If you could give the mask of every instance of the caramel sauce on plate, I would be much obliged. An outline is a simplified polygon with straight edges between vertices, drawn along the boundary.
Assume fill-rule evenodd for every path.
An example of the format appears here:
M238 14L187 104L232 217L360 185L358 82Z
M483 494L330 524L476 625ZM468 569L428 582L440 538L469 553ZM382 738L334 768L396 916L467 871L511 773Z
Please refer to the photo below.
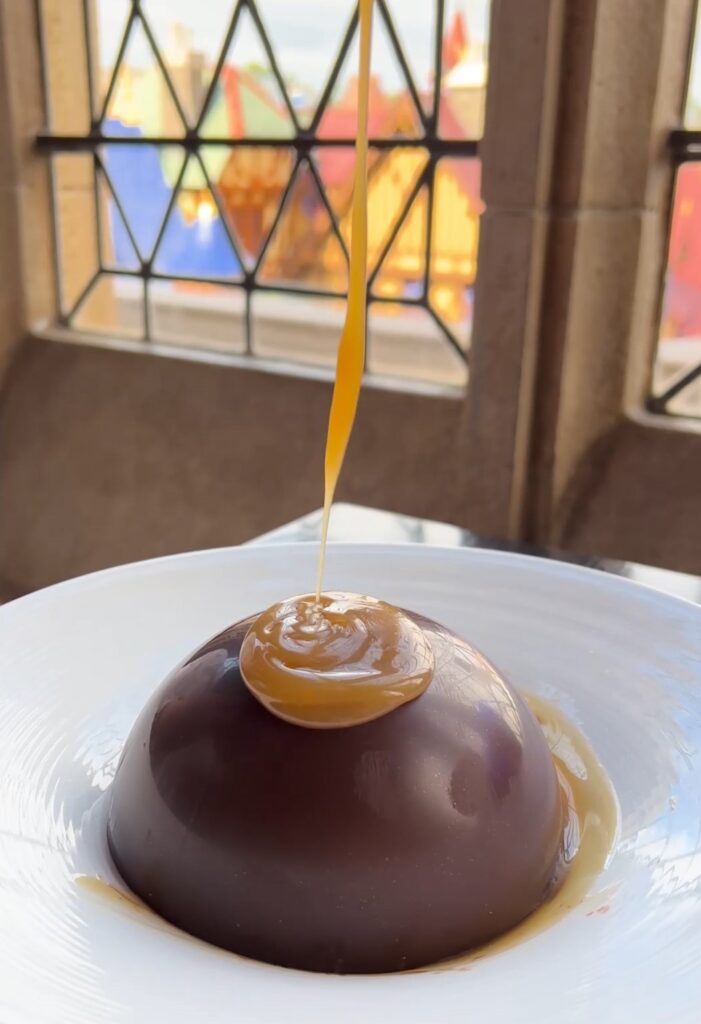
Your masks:
M573 723L549 701L530 693L521 693L542 728L554 762L567 808L566 824L563 839L564 856L559 878L553 878L552 895L518 925L490 942L467 953L421 970L464 969L487 956L503 952L535 937L555 924L568 913L584 903L595 879L604 869L614 844L619 822L618 803L610 781L591 747ZM608 912L608 903L597 901L586 916Z

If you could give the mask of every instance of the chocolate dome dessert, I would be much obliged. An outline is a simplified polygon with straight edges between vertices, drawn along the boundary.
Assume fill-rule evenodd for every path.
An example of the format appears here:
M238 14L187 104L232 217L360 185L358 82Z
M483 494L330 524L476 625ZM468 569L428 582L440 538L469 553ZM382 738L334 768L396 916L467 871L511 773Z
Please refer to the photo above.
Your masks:
M343 728L306 728L272 715L248 689L240 671L239 652L254 618L238 623L205 644L167 679L140 715L127 742L111 792L107 838L117 866L129 886L163 917L194 935L239 954L283 966L326 972L388 972L429 964L471 948L505 932L533 911L557 885L562 872L564 803L556 772L541 729L522 699L476 650L433 621L408 613L430 643L434 661L432 680L423 693L370 722Z

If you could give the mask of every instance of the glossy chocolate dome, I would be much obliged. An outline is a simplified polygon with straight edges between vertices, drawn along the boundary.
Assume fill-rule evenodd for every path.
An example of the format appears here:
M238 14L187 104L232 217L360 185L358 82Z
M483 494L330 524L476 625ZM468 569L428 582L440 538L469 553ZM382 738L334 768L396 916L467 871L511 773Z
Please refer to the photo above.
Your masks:
M169 677L143 710L129 737L111 790L108 836L115 862L130 887L161 915L192 934L237 953L279 965L326 972L386 972L428 964L468 949L510 929L539 905L553 886L561 865L564 808L555 770L541 729L523 701L478 652L435 623L413 615L428 634L435 656L435 677L424 694L375 721L347 728L316 730L286 723L265 710L245 687L239 670L238 651L252 619L239 623L208 642Z

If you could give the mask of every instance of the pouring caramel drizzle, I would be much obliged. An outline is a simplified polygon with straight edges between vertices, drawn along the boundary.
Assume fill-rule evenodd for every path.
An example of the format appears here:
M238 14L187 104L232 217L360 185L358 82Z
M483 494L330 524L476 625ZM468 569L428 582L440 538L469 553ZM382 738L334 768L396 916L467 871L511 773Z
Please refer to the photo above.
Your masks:
M335 380L329 417L325 457L324 488L324 502L315 598L318 605L321 595L331 506L355 418L365 361L366 334L367 224L367 137L369 80L373 0L359 0L360 44L356 153L353 194L349 286L346 317L338 348Z

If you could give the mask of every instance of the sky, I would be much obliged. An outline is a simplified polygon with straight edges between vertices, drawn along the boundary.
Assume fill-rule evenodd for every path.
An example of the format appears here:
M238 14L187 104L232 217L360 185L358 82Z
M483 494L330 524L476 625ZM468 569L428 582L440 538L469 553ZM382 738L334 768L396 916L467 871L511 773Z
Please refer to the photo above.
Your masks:
M353 6L352 0L258 0L258 8L271 38L282 72L318 90L322 87ZM142 6L160 43L165 46L169 24L179 21L193 30L195 48L203 50L213 63L233 9L233 0L201 0L196 4L191 0L142 0ZM395 23L420 87L426 83L432 57L434 4L429 0L387 0ZM129 5L128 0L95 0L102 65L109 66L114 59ZM487 37L489 0L446 0L446 24L450 23L454 10L463 11L473 39L484 41ZM377 26L374 40L375 56L374 69L390 92L398 83L398 77L392 65L382 26ZM259 59L261 50L251 26L244 23L236 50L237 62L246 63ZM148 52L136 42L129 52L129 63L138 64L148 61Z

